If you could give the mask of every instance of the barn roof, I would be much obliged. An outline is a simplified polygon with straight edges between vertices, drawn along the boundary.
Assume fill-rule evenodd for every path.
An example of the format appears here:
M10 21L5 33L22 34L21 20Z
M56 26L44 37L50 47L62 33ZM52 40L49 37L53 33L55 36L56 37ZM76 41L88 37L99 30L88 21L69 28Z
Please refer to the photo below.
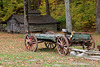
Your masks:
M33 17L29 17L29 23L32 24L48 24L57 23L57 21L53 18L51 16L41 15L42 16ZM20 23L24 23L24 16L23 15L19 15L15 14L13 15L16 20Z
M58 23L53 17L44 15L40 15L42 16L33 17L29 17L29 24L53 24ZM0 23L3 24L7 24L7 20L8 22L12 16L19 22L17 23L19 23L23 24L24 22L24 15L13 14L10 18L5 21L1 22Z

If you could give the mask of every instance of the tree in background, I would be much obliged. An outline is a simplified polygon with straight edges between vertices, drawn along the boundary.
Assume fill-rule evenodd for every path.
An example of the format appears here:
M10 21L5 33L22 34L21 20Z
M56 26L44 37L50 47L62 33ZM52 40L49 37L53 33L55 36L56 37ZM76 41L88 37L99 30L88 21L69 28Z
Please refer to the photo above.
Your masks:
M70 8L69 4L70 4L69 0L65 0L65 5L66 17L66 28L68 32L72 32L72 28L71 17L70 12Z
M100 0L97 0L97 4L96 13L96 32L99 33L100 33Z
M78 31L88 31L90 29L96 29L96 0L70 0L70 7L72 24L73 30ZM0 16L4 15L2 16L4 17L0 17L0 19L2 19L4 21L8 19L12 14L21 14L21 16L24 12L23 7L23 0L3 0L3 8L2 12L0 8ZM47 0L49 1L49 5L50 15L54 18L59 22L61 23L60 26L60 28L66 28L66 22L65 9L65 5L64 0ZM46 4L45 0L38 0L41 1L40 8L39 10L41 11L42 15L46 15ZM1 5L1 0L0 1L0 7ZM33 2L30 3L33 4ZM33 0L29 0L31 1ZM33 6L32 7L33 9Z
M1 0L1 4L0 2L1 6L0 4L1 10L2 12L3 8L3 0Z
M49 1L47 0L45 0L46 4L46 15L50 15L49 6Z
M24 25L25 33L28 32L29 32L29 26L28 22L29 24L28 17L28 0L23 0L24 4Z
M2 16L4 17L0 17L0 20L1 18L3 22L4 21L8 19L12 14L23 14L23 10L24 12L23 7L23 0L2 0L3 4L2 2L3 6L3 10L0 10L0 16L4 15ZM1 4L1 0L0 1L0 6Z

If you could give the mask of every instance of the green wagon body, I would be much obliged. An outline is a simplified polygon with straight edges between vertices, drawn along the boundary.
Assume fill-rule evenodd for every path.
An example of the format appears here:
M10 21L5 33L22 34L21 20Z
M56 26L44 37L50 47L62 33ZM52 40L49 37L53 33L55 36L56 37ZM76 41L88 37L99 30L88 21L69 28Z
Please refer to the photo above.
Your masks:
M74 34L72 37L71 42L80 41L90 41L90 34ZM65 36L69 39L70 39L70 35L68 36L69 35Z
M46 40L47 42L47 40L51 41L56 42L56 38L59 36L65 36L61 34L35 34L36 38L39 40Z
M35 34L36 38L40 40L51 40L55 42L57 38L57 37L61 36L65 36L61 34ZM90 34L74 34L72 37L71 42L80 41L89 41L90 39ZM71 35L66 35L66 38L69 39L70 39Z

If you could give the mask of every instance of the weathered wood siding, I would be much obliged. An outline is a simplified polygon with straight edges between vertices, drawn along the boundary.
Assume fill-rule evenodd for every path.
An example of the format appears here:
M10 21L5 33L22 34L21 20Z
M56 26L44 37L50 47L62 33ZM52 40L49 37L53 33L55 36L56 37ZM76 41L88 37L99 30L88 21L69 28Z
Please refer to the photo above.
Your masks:
M13 18L15 17L11 17L11 18L7 23L7 27L4 29L8 32L11 32L12 31L16 33L20 32L20 24L18 24L18 22Z
M20 24L20 33L24 33L24 24Z
M44 30L51 31L57 31L57 24L46 24L42 25L30 25L29 28L31 32Z
M0 23L0 31L2 29L2 25Z
M38 25L29 25L29 28L30 32L42 31L43 30L53 31L57 31L57 24L44 24L40 25L36 24ZM22 24L20 24L20 33L24 33L24 25Z

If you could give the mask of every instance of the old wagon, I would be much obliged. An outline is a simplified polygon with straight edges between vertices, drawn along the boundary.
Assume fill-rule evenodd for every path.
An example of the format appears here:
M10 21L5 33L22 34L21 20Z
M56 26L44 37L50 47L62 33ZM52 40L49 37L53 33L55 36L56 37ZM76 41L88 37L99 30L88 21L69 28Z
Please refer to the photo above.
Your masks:
M25 38L25 45L26 49L30 51L34 51L35 52L36 51L38 47L38 43L44 42L44 43L47 48L54 49L57 45L57 49L59 53L59 54L63 55L67 55L69 51L69 47L71 46L75 46L73 45L77 46L81 46L84 48L82 49L93 50L95 47L95 43L93 38L90 34L84 33L76 33L72 32L71 34L67 34L64 30L64 34L56 34L52 32L48 32L39 34L31 34L31 33L26 35Z

